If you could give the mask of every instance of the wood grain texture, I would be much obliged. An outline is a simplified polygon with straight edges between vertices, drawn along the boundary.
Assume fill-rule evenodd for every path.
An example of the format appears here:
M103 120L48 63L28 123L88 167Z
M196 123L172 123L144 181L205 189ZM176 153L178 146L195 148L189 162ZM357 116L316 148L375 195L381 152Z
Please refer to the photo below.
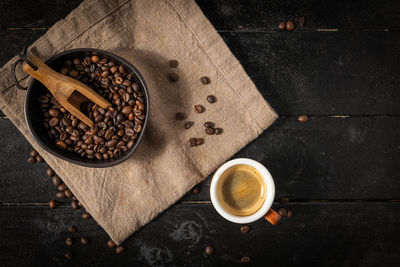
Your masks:
M307 200L324 199L330 200L351 199L400 199L400 180L398 180L400 151L398 141L400 134L400 118L383 117L381 118L311 118L307 124L298 123L296 118L283 118L279 120L259 137L234 156L252 158L264 164L270 171L275 180L277 192L276 199L283 197L288 197L292 199ZM51 185L50 179L46 177L44 164L29 165L26 161L30 149L28 143L9 121L2 119L0 123L0 128L3 133L0 138L0 153L2 174L0 180L0 202L46 202L53 198L56 191ZM209 189L210 177L201 186L201 192L197 195L190 192L182 201L203 200L209 200ZM8 138L12 138L13 142L7 142Z
M263 219L249 225L252 229L245 235L240 233L240 225L228 222L218 215L211 205L174 205L156 219L138 231L123 244L127 247L126 253L118 256L106 244L108 237L104 232L92 219L83 221L80 217L80 213L68 208L59 207L51 210L47 207L0 207L0 240L0 261L3 267L12 266L64 266L67 262L62 255L69 250L75 252L75 257L68 262L68 266L218 266L233 266L240 265L240 258L248 255L251 259L251 266L265 266L265 262L272 266L396 266L400 259L399 235L398 228L400 220L400 203L360 203L298 204L289 203L283 207L294 211L291 219L283 218L279 224L274 227ZM82 246L78 241L70 247L64 246L64 239L69 236L79 238L86 235L92 242L87 246ZM214 253L211 257L204 255L204 248L208 245L214 246ZM68 225L75 225L79 231L72 234L67 231Z

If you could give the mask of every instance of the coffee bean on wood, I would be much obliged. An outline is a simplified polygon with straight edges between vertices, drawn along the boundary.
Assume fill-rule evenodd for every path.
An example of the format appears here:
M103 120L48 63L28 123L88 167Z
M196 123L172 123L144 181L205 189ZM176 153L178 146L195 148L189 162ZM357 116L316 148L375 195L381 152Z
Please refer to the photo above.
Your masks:
M279 30L284 30L286 26L285 22L281 21L283 22L280 22L278 26Z
M175 73L168 73L168 77L169 81L173 82L174 83L178 82L179 80L179 75Z
M244 263L250 263L251 259L249 258L251 257L245 256L241 258L241 262Z
M95 122L94 127L91 129L63 108L50 92L40 95L39 99L42 115L43 126L47 129L49 137L54 140L55 145L59 148L89 159L98 160L118 158L133 147L133 143L140 134L145 117L145 104L144 95L140 85L135 82L133 73L127 72L125 68L117 63L93 54L91 57L77 58L66 60L61 68L61 73L75 78L93 89L113 105L106 110L91 102L81 104L81 111ZM37 158L28 160L33 163Z
M66 184L62 183L64 184L59 185L57 189L59 190L57 191L65 191L67 188Z
M286 214L287 218L293 217L292 216L293 214L291 210L290 210L288 211L287 212L287 216Z
M126 249L125 248L124 246L117 246L115 249L116 254L119 254L117 255L124 253Z
M205 252L207 255L212 255L214 250L212 246L208 245L207 247L206 245Z
M223 133L223 129L221 128L215 128L215 134L218 135L222 134Z
M38 152L34 149L32 149L30 153L31 158L32 157L36 157L38 154Z
M84 245L88 245L90 242L90 240L86 237L81 237L81 244Z
M287 21L286 24L286 30L289 31L293 31L295 27L294 23L291 21Z
M206 76L204 76L200 78L201 83L205 85L212 83L211 82L210 78Z
M169 65L171 68L175 68L178 67L179 63L177 60L169 60Z
M193 193L195 194L199 194L200 190L200 188L201 187L197 186L193 189Z
M109 240L107 243L107 246L110 248L112 248L116 246L116 245L113 240Z
M69 232L77 232L77 230L75 226L69 226L68 229Z
M40 163L44 162L44 160L42 156L38 155L36 156L36 160L39 164Z
M78 204L76 200L72 200L71 203L71 207L74 209L79 209L80 207L79 208Z
M306 123L308 120L309 119L307 115L302 115L298 116L298 121L302 123Z
M215 130L212 128L205 128L205 133L208 135L214 135L215 134Z
M217 100L216 96L212 95L208 95L207 97L207 101L210 103L215 103Z
M241 233L245 234L245 233L249 232L250 228L249 226L245 225L243 225L243 227L242 225L240 229Z
M194 124L194 122L192 121L187 121L186 123L185 121L184 128L187 129L191 128Z
M65 198L65 194L64 191L60 191L56 193L56 197L60 199L61 199Z
M203 105L197 104L199 105L195 105L194 108L197 113L203 113L205 111L205 107Z
M55 173L53 169L49 168L46 170L47 175L50 177L52 177Z
M214 123L210 121L206 121L204 124L205 127L208 128L214 128L215 126L215 124Z
M50 209L54 209L56 206L56 202L54 200L50 200L49 203L49 205Z
M58 187L62 182L59 176L58 175L54 175L52 178L52 182L54 186Z
M66 259L72 259L73 255L73 253L69 251L67 253L66 251L64 255Z
M36 158L34 157L29 157L27 161L27 162L31 164L36 162Z
M90 219L91 217L91 216L88 212L84 212L83 214L82 212L82 218L86 220L86 219Z
M288 214L287 213L286 209L282 208L281 207L278 211L278 214L279 212L280 216L284 217Z
M74 243L74 239L71 237L67 237L65 241L65 245L70 246Z

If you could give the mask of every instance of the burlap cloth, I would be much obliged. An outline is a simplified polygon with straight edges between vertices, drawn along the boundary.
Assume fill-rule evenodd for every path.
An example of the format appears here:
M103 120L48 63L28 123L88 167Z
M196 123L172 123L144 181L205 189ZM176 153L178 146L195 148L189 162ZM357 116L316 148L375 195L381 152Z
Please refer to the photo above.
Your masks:
M150 98L150 122L145 137L134 155L127 161L114 167L98 169L77 166L57 158L44 151L30 136L24 119L23 106L25 92L12 85L10 69L15 57L0 70L0 108L68 186L92 216L105 230L116 243L120 243L135 231L178 200L196 184L203 180L217 167L273 123L277 115L260 94L239 63L193 0L113 0L87 0L65 18L58 22L29 48L28 53L35 54L44 61L53 55L68 49L86 47L97 48L113 52L128 60L139 69L148 85ZM209 119L225 130L220 136L205 136L203 123ZM182 121L178 122L174 119L176 111L186 112L196 125L185 131ZM188 142L189 137L205 137L205 145L191 148ZM176 72L181 79L175 84L168 81L167 76L168 72ZM207 112L200 114L193 113L194 104L204 104ZM215 94L218 101L212 105L205 100L208 94ZM173 70L167 64L170 59L179 60L179 67ZM20 82L26 86L30 78L19 71ZM204 85L199 81L202 76L209 76L212 84Z

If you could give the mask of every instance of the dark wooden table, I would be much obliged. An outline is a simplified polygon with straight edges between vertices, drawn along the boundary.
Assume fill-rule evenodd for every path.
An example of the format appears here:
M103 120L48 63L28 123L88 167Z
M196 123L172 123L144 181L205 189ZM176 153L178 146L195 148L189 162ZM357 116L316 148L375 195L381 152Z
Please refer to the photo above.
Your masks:
M239 265L241 256L250 256L253 266L400 266L400 260L400 6L400 2L387 0L375 1L279 1L197 0L198 4L240 61L263 95L281 116L275 124L235 156L252 158L266 165L274 176L277 190L275 208L283 207L293 211L293 217L273 226L262 220L250 224L251 231L244 235L240 233L240 226L223 220L212 207L208 193L210 178L201 183L201 194L189 193L181 200L125 241L126 253L118 256L106 246L107 234L92 220L82 221L81 212L72 210L67 202L52 210L48 209L48 201L54 198L55 190L45 173L46 164L29 165L26 161L31 146L3 114L0 122L0 266L46 266L50 265L101 266L171 265L224 266ZM49 0L25 1L2 0L0 4L0 65L5 64L10 58L39 37L58 20L64 17L82 1L76 0ZM92 241L89 246L72 245L75 257L68 262L63 255L67 249L63 241L69 234L66 228L72 224L80 230L74 236L88 236ZM305 17L304 28L288 32L276 30L280 20L293 20L298 25L299 17ZM298 114L310 114L310 121L304 124L297 122ZM205 256L204 247L209 244L216 248L212 256ZM277 203L280 197L290 197L290 202L284 206Z

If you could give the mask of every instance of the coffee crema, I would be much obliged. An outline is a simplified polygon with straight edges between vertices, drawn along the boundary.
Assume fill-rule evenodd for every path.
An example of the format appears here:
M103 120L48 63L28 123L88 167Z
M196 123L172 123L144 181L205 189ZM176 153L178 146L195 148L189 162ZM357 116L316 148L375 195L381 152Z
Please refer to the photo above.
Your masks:
M221 176L216 189L218 202L219 202L224 210L234 215L241 216L248 216L253 214L261 208L266 198L266 184L261 174L254 168L250 166L241 164L243 165L236 165L226 170Z

